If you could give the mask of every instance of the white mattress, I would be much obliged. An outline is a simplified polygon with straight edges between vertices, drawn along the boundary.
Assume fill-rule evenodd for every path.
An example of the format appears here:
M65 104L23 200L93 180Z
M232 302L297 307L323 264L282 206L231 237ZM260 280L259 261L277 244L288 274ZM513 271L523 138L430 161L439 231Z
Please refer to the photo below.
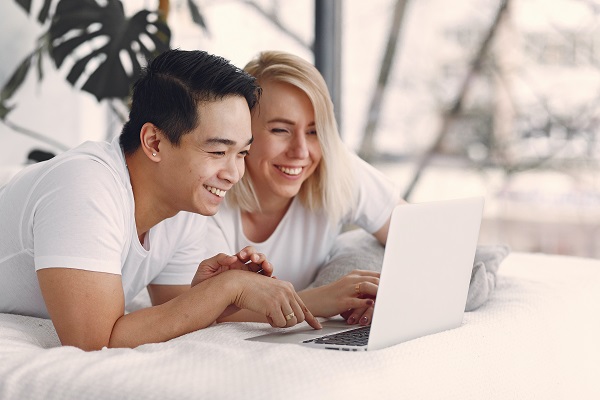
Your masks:
M501 265L494 297L475 312L466 313L462 327L373 352L351 353L306 348L298 345L271 344L243 341L244 338L274 330L263 324L221 324L164 343L141 346L135 349L108 349L87 353L71 347L60 347L51 322L42 319L0 314L0 399L168 399L304 399L339 398L349 394L354 398L397 399L600 399L600 261L566 257L513 253Z

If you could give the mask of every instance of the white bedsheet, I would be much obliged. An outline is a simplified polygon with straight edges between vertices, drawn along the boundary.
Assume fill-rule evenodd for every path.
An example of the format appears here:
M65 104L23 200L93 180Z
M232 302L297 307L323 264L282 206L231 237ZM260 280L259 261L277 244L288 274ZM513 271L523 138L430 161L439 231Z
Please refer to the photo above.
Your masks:
M242 339L274 329L262 324L221 324L164 343L141 346L135 349L108 349L87 353L71 347L61 347L51 323L42 319L0 314L0 399L238 399L329 399L350 395L381 399L600 399L600 261L567 257L513 253L501 265L494 297L475 312L466 313L462 327L373 352L352 353L312 349L296 345L278 345L246 341Z

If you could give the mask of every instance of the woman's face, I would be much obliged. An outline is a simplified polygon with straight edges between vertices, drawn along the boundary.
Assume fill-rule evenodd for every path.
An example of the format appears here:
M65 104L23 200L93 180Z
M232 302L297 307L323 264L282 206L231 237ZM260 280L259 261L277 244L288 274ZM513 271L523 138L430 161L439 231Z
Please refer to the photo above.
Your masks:
M251 146L250 153L246 158L246 168L251 177L261 204L279 200L289 200L298 194L303 182L313 174L321 159L322 155L316 131L313 105L306 94L295 86L280 82L267 81L259 83L263 90L259 104L252 113L252 130L254 141Z

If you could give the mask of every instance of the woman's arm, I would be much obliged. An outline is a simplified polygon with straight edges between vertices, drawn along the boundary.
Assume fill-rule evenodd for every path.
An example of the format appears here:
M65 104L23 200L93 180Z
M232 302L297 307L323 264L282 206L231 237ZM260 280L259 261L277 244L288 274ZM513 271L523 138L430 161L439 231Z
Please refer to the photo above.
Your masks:
M350 310L363 310L360 317L370 308L372 316L372 308L377 292L379 281L379 273L372 271L355 270L334 282L323 286L303 290L298 293L308 308L312 311L315 316L322 317L330 317L344 313ZM359 318L350 323L361 322ZM370 322L370 317L364 324Z

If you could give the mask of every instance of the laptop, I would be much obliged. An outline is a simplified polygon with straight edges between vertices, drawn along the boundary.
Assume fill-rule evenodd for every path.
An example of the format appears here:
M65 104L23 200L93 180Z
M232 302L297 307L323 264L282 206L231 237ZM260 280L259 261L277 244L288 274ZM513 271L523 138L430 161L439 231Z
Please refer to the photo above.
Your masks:
M294 328L246 339L252 341L279 343L295 343L307 346L334 350L349 351L377 350L424 336L459 327L462 323L478 239L484 201L482 197L397 205L393 211L382 266L379 286L371 325L366 327L350 325L340 318L323 321L323 330L316 330L306 325L299 328Z

